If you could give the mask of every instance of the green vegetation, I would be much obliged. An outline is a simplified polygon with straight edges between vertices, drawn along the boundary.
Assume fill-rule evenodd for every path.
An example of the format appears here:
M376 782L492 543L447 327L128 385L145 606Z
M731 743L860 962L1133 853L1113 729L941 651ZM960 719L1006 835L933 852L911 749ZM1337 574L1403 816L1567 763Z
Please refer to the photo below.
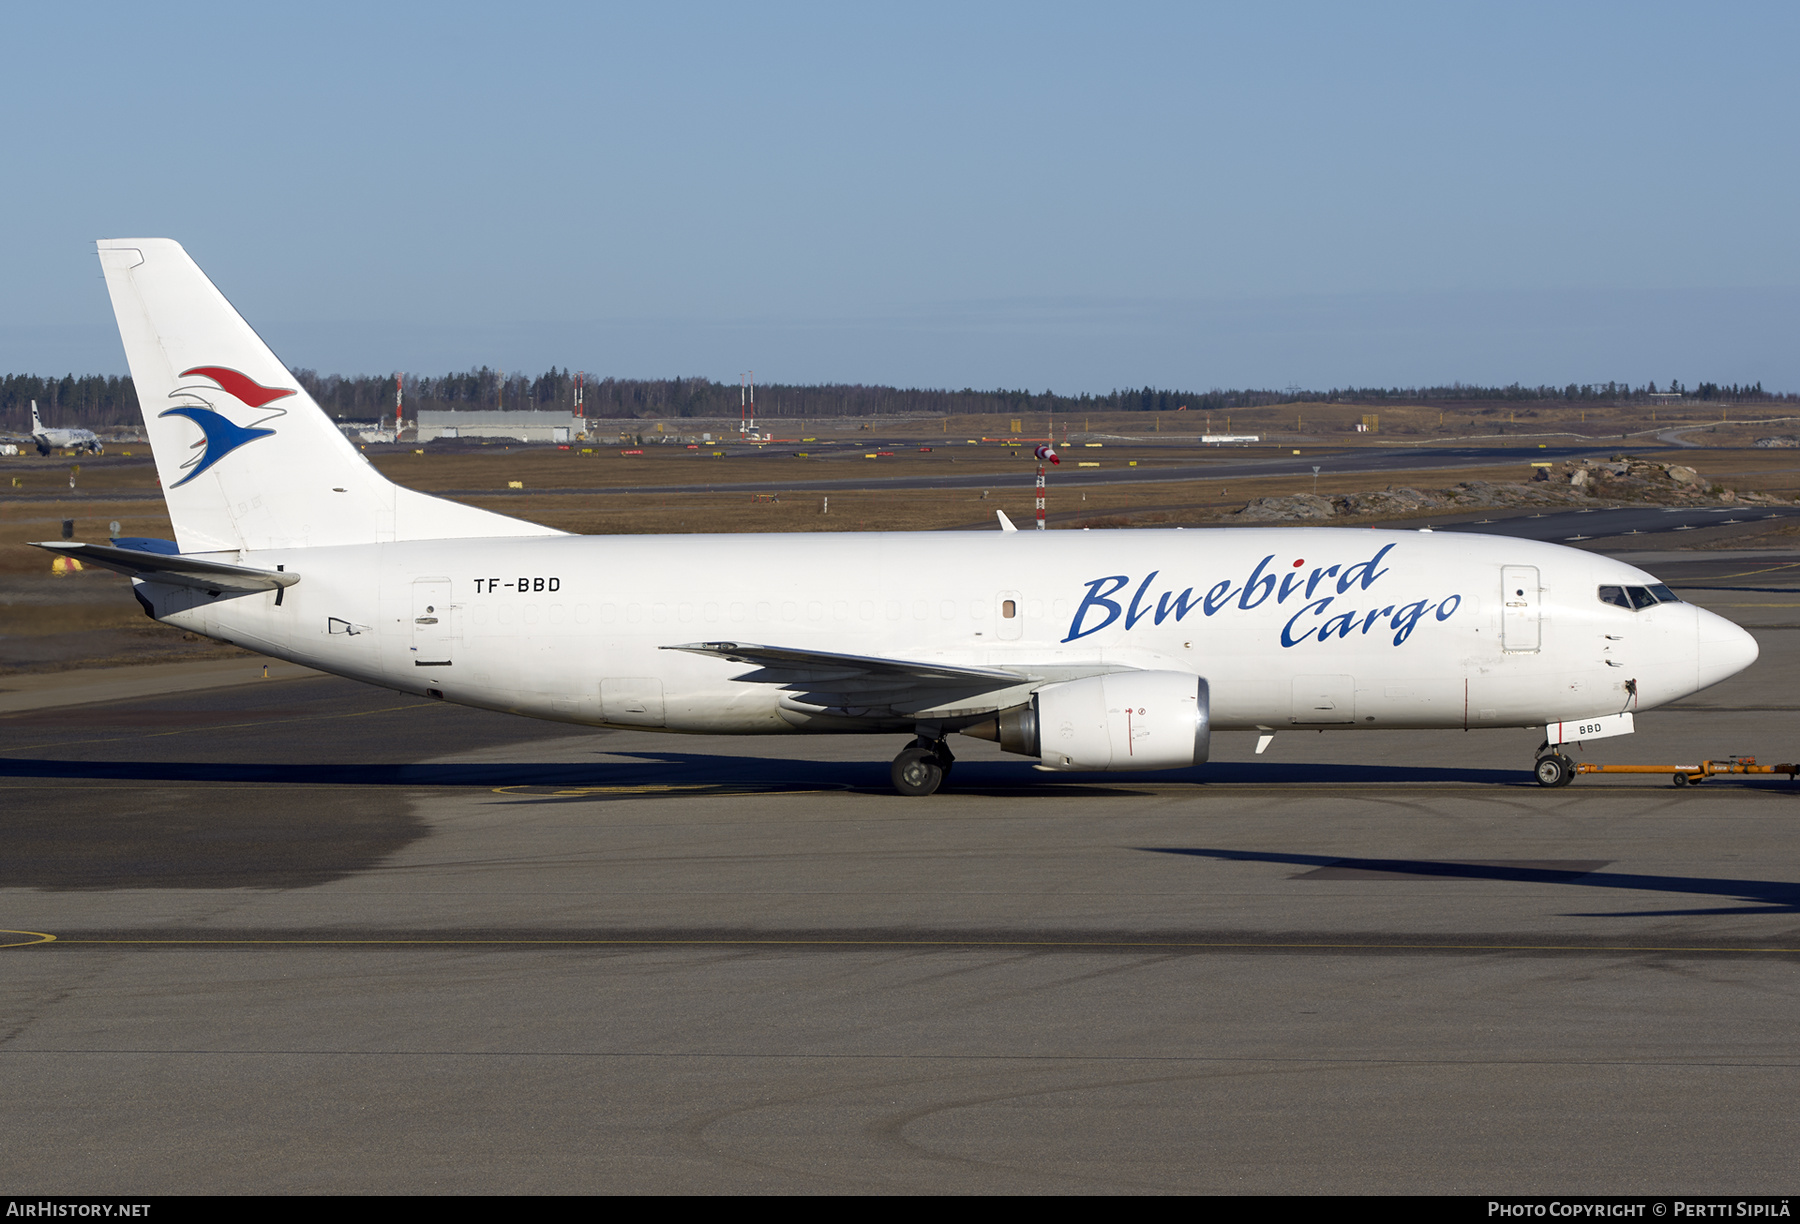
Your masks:
M1294 403L1356 405L1410 405L1480 412L1480 405L1649 404L1659 384L1606 383L1547 386L1457 384L1419 387L1191 391L1145 387L1099 395L1061 396L1050 391L898 388L855 384L797 385L767 384L757 387L756 415L767 419L856 417L885 415L1034 417L1185 410L1217 413ZM53 378L11 374L0 379L0 430L22 434L29 426L29 401L38 400L46 424L101 428L139 424L136 396L129 378L93 376ZM409 417L420 409L573 408L575 377L569 369L552 369L533 378L484 368L439 377L407 375L404 406ZM599 419L734 417L739 412L740 386L697 377L664 379L601 378L587 381L584 396L585 416ZM333 418L373 421L393 413L394 375L340 376L298 368L291 373ZM1717 402L1800 402L1800 394L1764 392L1760 382L1750 385L1702 383L1691 390L1672 380L1661 393Z

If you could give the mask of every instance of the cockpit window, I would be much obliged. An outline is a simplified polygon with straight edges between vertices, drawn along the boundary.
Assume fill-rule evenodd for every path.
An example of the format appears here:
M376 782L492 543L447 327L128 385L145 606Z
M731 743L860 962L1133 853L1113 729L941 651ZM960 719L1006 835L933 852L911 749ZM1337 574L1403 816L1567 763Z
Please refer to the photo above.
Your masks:
M1682 602L1666 585L1657 584L1648 587L1603 585L1598 588L1598 597L1601 603L1631 610L1640 610L1661 603Z

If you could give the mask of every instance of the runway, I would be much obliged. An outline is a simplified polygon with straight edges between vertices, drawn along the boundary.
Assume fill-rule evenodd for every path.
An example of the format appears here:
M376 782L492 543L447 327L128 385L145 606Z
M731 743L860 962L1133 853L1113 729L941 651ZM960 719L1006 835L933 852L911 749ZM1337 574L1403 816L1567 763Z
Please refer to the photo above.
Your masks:
M1664 778L1580 779L1561 791L1531 783L1532 733L1284 733L1258 758L1250 734L1218 735L1214 763L1183 774L1051 776L966 737L949 790L920 801L887 790L894 737L734 739L584 731L402 697L338 679L285 679L0 715L1 926L0 1067L8 1193L511 1192L1116 1192L1781 1193L1790 1188L1795 1140L1794 979L1800 960L1800 785L1751 778L1676 790ZM1639 720L1638 735L1590 744L1587 760L1661 763L1740 753L1793 761L1800 554L1634 555L1688 596L1753 628L1764 657L1744 676Z

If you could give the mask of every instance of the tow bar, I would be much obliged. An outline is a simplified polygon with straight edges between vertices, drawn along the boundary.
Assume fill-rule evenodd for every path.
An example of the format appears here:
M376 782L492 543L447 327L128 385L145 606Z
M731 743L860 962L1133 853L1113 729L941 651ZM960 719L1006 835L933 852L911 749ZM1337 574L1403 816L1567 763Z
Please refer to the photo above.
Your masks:
M1706 760L1697 765L1607 765L1580 763L1574 767L1577 774L1625 773L1640 774L1671 774L1674 785L1679 787L1698 783L1711 776L1727 774L1785 774L1792 780L1800 771L1800 764L1757 765L1755 756L1733 756L1721 761Z

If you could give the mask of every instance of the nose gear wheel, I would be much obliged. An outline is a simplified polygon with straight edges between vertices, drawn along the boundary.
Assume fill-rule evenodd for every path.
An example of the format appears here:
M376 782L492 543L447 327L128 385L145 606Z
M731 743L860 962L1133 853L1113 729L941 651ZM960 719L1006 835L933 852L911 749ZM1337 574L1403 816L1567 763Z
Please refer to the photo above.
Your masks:
M1568 785L1576 774L1574 763L1569 757L1558 754L1550 754L1538 758L1534 767L1534 772L1538 785L1546 787L1560 787Z

